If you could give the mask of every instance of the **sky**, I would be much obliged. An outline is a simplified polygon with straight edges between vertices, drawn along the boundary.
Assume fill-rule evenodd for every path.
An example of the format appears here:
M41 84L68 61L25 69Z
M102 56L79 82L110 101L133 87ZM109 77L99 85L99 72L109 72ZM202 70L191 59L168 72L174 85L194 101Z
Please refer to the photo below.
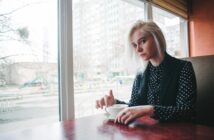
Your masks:
M29 37L28 39L30 43L29 45L15 41L1 41L0 44L1 58L3 54L4 56L13 55L18 55L15 57L10 57L16 62L43 62L41 61L56 62L57 60L57 0L0 0L0 14L10 12L14 10L14 9L21 8L11 14L11 25L14 27L27 27L29 31ZM47 46L46 49L43 48L44 44Z

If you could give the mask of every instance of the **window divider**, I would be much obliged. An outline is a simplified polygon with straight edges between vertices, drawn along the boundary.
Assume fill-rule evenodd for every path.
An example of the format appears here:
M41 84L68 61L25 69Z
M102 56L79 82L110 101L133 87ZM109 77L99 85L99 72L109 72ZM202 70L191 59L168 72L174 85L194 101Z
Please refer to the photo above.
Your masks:
M58 43L59 49L59 95L59 102L60 121L70 120L75 118L74 101L74 93L73 72L73 45L72 26L72 0L58 0L58 35L59 33L58 39L59 45Z
M144 16L146 20L153 20L153 14L152 7L151 3L144 2L146 3L144 3L144 7L145 11L144 9L145 12L144 13L145 15Z

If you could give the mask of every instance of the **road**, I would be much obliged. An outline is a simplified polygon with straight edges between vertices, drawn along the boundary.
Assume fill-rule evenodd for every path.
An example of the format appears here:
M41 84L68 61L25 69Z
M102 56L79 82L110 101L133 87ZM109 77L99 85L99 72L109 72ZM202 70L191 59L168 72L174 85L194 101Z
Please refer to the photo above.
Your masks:
M48 123L55 122L59 120L59 105L58 100L59 102L58 95L56 94L50 94L38 93L36 94L30 94L24 95L20 98L15 100L11 100L7 102L0 102L1 107L0 116L0 132L5 131L7 131L7 127L10 131L11 129L11 125L15 130L17 128L36 125L44 123ZM104 111L95 109L95 100L98 99L104 95L105 95L103 90L102 92L91 92L83 94L75 94L75 116L76 118L91 115L93 114L104 113ZM130 95L124 94L118 94L116 91L115 96L116 96L120 95L120 99L125 99L126 97ZM119 92L124 93L128 90L125 88L121 88Z

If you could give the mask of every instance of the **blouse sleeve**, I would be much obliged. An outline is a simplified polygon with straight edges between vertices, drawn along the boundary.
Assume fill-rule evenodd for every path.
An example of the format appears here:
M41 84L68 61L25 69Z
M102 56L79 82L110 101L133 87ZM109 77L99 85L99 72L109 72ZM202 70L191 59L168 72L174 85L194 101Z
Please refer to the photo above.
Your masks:
M140 74L138 74L135 79L133 84L132 89L131 100L130 98L129 103L124 102L119 100L116 100L116 104L128 104L130 106L136 106L142 104L141 98L142 99L140 96L141 96L139 93L142 83L141 78L142 75Z
M167 121L178 120L176 121L183 120L192 120L195 114L196 93L196 81L194 71L191 63L189 62L187 62L182 69L181 74L179 79L178 92L176 99L176 106L167 106L155 105L154 108L155 112L153 117L161 121Z

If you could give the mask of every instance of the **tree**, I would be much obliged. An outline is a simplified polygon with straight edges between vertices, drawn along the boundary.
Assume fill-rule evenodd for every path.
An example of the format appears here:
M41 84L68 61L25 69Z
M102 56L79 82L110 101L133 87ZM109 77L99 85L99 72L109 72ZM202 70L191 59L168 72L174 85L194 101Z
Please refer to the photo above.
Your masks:
M19 42L28 44L29 43L28 39L29 35L29 31L27 27L18 27L14 26L11 20L11 19L13 15L16 11L20 10L29 5L28 3L27 5L25 5L10 11L5 13L0 13L0 43L4 41L17 41ZM12 63L10 59L8 58L19 55L21 54L17 54L8 56L4 56L4 54L0 54L0 86L2 86L6 83L5 74L5 69L8 65ZM1 50L1 46L0 44L0 48ZM0 2L1 4L1 0Z
M20 10L29 5L29 4L23 6L13 10L6 13L0 13L0 41L8 41L12 40L28 43L29 31L27 27L15 27L11 21L11 18L13 14L14 13L19 10Z

